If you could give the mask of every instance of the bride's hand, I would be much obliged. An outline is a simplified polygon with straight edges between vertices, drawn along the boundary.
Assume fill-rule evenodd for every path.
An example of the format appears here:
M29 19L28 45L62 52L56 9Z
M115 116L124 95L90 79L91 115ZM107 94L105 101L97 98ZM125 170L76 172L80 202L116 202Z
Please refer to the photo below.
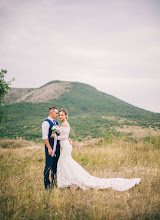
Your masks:
M72 141L69 137L68 139L71 146L72 145Z

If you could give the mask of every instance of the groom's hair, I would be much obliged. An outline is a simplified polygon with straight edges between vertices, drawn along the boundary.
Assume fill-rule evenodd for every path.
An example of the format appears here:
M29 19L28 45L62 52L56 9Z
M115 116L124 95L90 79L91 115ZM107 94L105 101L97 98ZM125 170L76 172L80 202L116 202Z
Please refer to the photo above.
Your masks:
M49 108L49 112L54 111L55 109L59 110L58 109L57 107L53 107L53 106Z

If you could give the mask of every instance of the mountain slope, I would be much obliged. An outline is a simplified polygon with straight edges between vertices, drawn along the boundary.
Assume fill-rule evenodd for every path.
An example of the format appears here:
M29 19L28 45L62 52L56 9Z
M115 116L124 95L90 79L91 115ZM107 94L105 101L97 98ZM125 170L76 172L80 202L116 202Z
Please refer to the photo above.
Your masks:
M6 104L10 104L14 103L20 98L33 91L35 90L31 88L12 88L7 92L9 93L5 96L4 103Z
M53 82L55 83L50 83L45 85L45 86L35 89L21 89L11 88L11 89L8 94L7 96L6 94L5 100L4 100L6 104L8 104L20 102L30 102L35 103L48 102L48 101L53 99L57 99L64 93L69 91L72 86L69 82Z
M48 108L53 105L59 108L66 108L69 113L69 121L72 127L71 134L71 138L81 139L88 137L103 137L111 135L119 135L121 131L116 128L123 128L123 126L137 126L142 128L159 130L160 126L160 114L151 112L138 108L110 95L101 92L89 85L76 82L52 81L41 87L25 94L20 97L14 99L16 103L3 106L3 110L8 118L7 122L2 124L1 133L3 137L24 137L28 139L32 139L41 138L41 123L48 115Z

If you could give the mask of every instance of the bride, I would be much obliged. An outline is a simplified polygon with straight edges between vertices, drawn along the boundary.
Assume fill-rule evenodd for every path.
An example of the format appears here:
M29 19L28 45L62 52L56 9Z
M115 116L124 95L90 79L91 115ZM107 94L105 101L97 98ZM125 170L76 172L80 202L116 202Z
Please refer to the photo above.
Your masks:
M59 118L62 122L61 127L61 132L59 136L58 135L58 140L60 140L61 153L58 161L57 170L57 183L59 188L70 187L80 188L83 190L87 190L91 188L98 189L112 188L112 189L120 191L124 191L130 189L141 181L140 178L127 179L121 178L100 178L92 176L86 171L72 158L71 154L72 150L72 146L68 140L70 131L70 126L67 120L68 118L68 114L66 110L62 108L59 112Z

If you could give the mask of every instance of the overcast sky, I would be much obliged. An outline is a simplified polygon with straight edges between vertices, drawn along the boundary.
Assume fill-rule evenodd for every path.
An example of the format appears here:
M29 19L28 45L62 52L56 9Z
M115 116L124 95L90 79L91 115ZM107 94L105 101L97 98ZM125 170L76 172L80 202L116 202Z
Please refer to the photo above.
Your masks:
M160 0L0 0L0 69L8 69L7 79L16 78L12 85L13 87L28 88L39 87L50 81L60 79L58 80L77 81L87 83L106 93L113 95L133 105L155 112L160 112Z

